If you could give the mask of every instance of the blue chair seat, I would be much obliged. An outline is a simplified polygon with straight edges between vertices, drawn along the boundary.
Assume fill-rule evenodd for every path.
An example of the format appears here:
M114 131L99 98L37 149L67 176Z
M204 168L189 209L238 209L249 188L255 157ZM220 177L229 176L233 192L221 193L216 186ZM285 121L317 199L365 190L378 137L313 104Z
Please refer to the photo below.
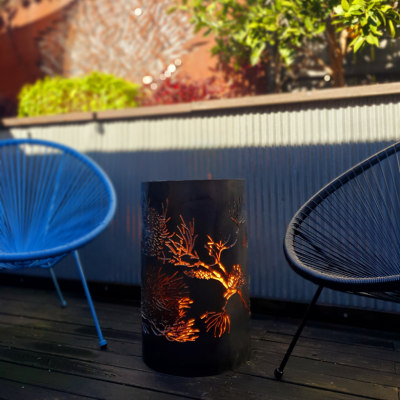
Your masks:
M29 139L7 140L0 142L0 269L16 269L36 267L50 268L55 285L63 304L65 304L58 286L52 267L65 256L73 252L100 338L101 347L106 344L101 332L80 263L77 249L93 239L106 228L115 213L116 203L115 191L109 179L99 166L88 157L68 147L48 141Z

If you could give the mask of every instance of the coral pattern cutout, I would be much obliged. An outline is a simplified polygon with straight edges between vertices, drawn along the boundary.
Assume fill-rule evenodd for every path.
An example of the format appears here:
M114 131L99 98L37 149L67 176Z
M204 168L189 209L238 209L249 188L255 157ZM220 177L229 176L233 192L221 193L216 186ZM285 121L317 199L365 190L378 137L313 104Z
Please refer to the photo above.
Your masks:
M152 207L150 207L150 200L147 202L143 200L142 208L144 206L142 230L142 253L148 256L159 256L162 252L166 240L172 237L175 234L170 234L166 225L169 220L166 216L168 208L168 199L166 199L166 206L162 205L162 213L160 214Z
M207 326L207 332L214 328L214 337L221 337L226 331L228 328L228 334L230 331L230 319L225 309L220 312L207 312L201 316L201 319L205 319L205 322Z
M195 223L194 218L188 225L180 215L181 224L177 226L177 233L170 233L166 225L171 218L167 218L168 202L166 198L166 206L162 205L161 215L143 199L144 215L142 239L142 250L145 255L154 256L166 263L189 268L183 272L190 278L208 280L215 280L221 283L225 290L223 295L225 302L221 311L208 311L199 317L206 323L206 332L213 331L215 337L220 337L225 333L230 331L230 318L226 310L228 302L233 295L238 294L250 315L250 310L242 295L242 288L246 283L246 278L239 264L232 266L229 274L221 259L222 252L231 248L237 244L240 226L245 223L245 208L240 199L229 206L229 213L231 218L237 226L236 237L229 245L230 236L224 241L215 242L211 237L207 235L208 241L204 246L208 251L208 255L214 260L210 263L206 263L201 260L194 248L197 237L195 233ZM176 277L178 271L170 277L161 273L161 267L157 274L154 269L149 271L143 284L142 299L143 330L146 334L151 332L158 336L164 335L168 340L181 342L197 340L199 330L194 328L195 319L184 320L187 310L194 301L189 298L189 293L181 277ZM247 248L247 231L244 238Z
M248 241L247 230L245 230L244 237L242 241L242 246L248 248Z
M197 235L194 235L194 221L187 226L181 215L180 217L182 222L180 226L177 227L179 232L176 236L179 240L171 240L173 235L170 236L168 241L165 242L165 244L169 250L170 253L172 253L172 258L167 258L163 251L163 258L158 258L165 263L167 261L172 264L176 266L185 266L192 267L190 260L199 260L199 258L196 251L193 250L195 242ZM182 257L188 257L189 259L185 261Z
M171 276L161 272L161 267L158 271L152 267L147 274L142 283L142 311L143 331L146 333L152 333L158 336L164 336L167 340L179 342L195 341L198 337L199 329L194 328L195 319L185 319L187 311L193 303L189 296L188 288L185 285L182 277L177 277L178 271Z
M245 217L245 205L244 201L242 204L240 197L238 201L234 201L231 207L231 204L229 204L229 213L231 218L235 223L237 225L238 231L239 229L241 224L245 223L246 222Z
M240 197L238 201L234 201L231 207L231 204L229 204L229 213L231 218L235 223L237 227L236 235L237 234L238 235L240 229L240 225L245 223L246 222L245 217L245 205L244 201L242 204ZM245 229L243 241L242 239L242 246L247 248L248 244L247 229Z
M207 332L213 329L215 337L221 337L221 335L230 330L230 318L226 311L226 307L229 300L234 294L238 294L250 315L250 310L246 302L243 297L241 289L246 282L246 278L243 273L240 265L233 266L229 274L221 261L221 256L222 252L233 247L237 241L237 236L232 244L228 245L230 238L225 241L215 242L209 235L207 244L204 246L208 251L209 256L213 257L213 262L208 264L200 260L197 252L193 250L196 238L194 227L194 219L188 226L181 215L181 225L177 227L179 232L175 236L171 236L165 243L172 255L168 259L163 252L163 257L158 258L164 262L167 262L176 266L183 266L191 269L184 272L188 277L208 280L212 279L221 283L225 290L224 294L225 304L220 312L207 312L200 317L205 320L207 328ZM241 216L234 220L238 227L238 233L240 224L244 223L244 212L241 210Z

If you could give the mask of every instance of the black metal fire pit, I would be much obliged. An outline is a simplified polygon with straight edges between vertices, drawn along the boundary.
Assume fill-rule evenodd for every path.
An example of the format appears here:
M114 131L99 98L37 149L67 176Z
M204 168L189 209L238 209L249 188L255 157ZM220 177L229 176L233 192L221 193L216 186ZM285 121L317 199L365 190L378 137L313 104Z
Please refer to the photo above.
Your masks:
M179 181L142 183L142 288L143 358L145 363L156 371L183 376L201 376L217 374L236 367L249 359L251 352L250 329L250 312L247 264L247 232L244 196L244 180L209 180L205 181Z

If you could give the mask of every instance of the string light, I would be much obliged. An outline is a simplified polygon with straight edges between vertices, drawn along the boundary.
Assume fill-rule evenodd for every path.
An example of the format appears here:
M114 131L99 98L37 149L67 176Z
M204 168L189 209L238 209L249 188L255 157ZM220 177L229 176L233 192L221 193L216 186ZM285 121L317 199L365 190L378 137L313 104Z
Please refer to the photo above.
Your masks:
M153 80L152 76L144 76L142 80L144 84L150 84Z
M183 63L182 62L180 59L176 59L174 63L175 63L176 66L179 66Z
M140 16L142 13L142 9L140 8L136 8L134 11L134 12L136 16Z
M164 73L164 76L167 78L171 77L171 72L168 70L167 69Z
M176 71L176 66L174 64L170 64L168 67L168 71L170 71L172 73Z
M325 75L324 78L325 81L328 82L329 82L331 78L330 75Z
M158 86L156 83L152 83L150 87L151 87L152 90L156 90Z

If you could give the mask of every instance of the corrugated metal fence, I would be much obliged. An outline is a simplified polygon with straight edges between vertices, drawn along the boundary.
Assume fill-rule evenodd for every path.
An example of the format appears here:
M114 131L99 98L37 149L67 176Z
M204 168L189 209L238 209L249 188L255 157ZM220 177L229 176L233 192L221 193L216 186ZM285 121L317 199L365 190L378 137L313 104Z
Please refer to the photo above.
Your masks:
M302 104L206 112L183 116L150 117L100 123L98 122L2 129L2 138L11 137L19 138L28 136L60 142L87 154L97 161L109 175L115 186L118 197L117 213L110 227L97 239L81 251L88 280L140 284L140 182L150 180L207 179L210 173L213 178L246 178L249 233L249 246L252 296L295 301L308 301L314 292L314 285L297 276L287 265L282 250L282 241L288 222L300 206L320 188L345 170L383 148L400 139L400 95ZM327 304L356 306L388 310L400 310L392 304L326 290L320 301ZM58 268L58 277L78 278L71 260L67 258ZM39 271L34 274L43 274L47 271Z

